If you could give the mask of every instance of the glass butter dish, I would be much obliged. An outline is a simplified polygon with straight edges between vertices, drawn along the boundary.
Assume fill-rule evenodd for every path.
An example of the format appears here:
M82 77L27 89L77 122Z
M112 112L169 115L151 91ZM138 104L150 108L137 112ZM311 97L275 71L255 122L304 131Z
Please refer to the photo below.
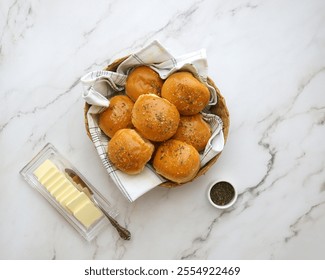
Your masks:
M62 156L52 144L48 143L20 172L26 181L41 194L86 240L91 241L99 232L104 227L109 223L103 212L107 212L112 217L117 217L117 212L110 204L82 175L69 161Z

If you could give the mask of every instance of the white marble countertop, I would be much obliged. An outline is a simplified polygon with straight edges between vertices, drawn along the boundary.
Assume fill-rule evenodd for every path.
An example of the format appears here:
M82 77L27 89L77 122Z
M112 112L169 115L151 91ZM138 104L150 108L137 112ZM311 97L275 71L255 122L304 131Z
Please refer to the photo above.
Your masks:
M34 1L6 0L0 2L0 91L2 104L0 112L0 147L1 151L0 176L1 193L0 200L0 259L325 259L325 253L325 125L325 2L320 0L300 1L288 0L214 1L95 1ZM173 189L156 188L132 203L128 202L108 177L84 128L82 90L79 80L84 73L102 68L111 61L137 50L156 38L174 53L180 54L205 48L208 56L210 77L214 80L226 99L231 117L229 140L219 160L205 175L182 187ZM93 242L88 243L35 191L20 176L19 171L47 142L51 142L98 188L102 191L120 212L118 220L132 232L131 241L121 241L113 227L107 227ZM227 178L236 185L240 195L234 207L225 211L216 210L208 203L206 192L210 183L219 178Z

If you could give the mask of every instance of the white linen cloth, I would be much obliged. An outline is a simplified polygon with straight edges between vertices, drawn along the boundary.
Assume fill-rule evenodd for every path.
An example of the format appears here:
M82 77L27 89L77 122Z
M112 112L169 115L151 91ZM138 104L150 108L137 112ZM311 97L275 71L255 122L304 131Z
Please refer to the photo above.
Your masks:
M192 72L194 76L200 80L209 88L210 94L210 103L202 112L204 119L210 124L212 131L212 135L203 153L200 154L201 160L201 166L205 165L212 158L222 151L224 143L221 118L209 112L209 106L217 103L217 97L215 89L211 86L207 84L208 68L206 54L205 50L201 50L177 57L172 56L158 41L154 41L147 46L131 55L119 65L116 72L100 70L91 72L83 76L81 80L84 87L83 98L91 106L87 114L89 129L93 143L102 162L107 171L117 186L129 201L132 202L147 192L167 180L156 174L152 166L148 164L140 174L134 175L129 175L117 170L107 157L107 146L109 139L98 127L98 119L97 115L109 106L109 100L112 95L117 93L124 94L124 87L128 72L133 68L139 65L146 65L150 67L158 73L162 79L165 79L171 74L179 70Z

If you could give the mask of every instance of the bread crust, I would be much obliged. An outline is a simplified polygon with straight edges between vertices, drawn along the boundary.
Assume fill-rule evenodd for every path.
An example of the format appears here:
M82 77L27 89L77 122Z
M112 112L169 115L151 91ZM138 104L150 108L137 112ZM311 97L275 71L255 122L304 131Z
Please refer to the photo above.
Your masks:
M160 78L159 74L147 66L142 65L135 68L130 72L127 78L125 87L127 95L134 101L136 101L140 95L145 94L150 94L148 93L155 94L161 97L161 89L164 81Z
M204 109L208 105L210 97L210 93L207 87L193 76L190 72L176 72L168 77L164 83L162 89L161 96L168 100L176 106L181 115L193 115L198 113Z
M115 133L115 134L109 142L107 150L108 157L115 167L124 172L128 174L136 174L140 173L143 169L145 165L150 159L153 153L154 149L154 145L149 141L140 136L134 129L121 129Z
M177 183L184 183L192 180L195 176L199 170L200 166L200 159L198 151L191 145L179 140L174 139L170 139L159 146L154 156L153 165L157 173L170 180Z
M146 138L152 141L164 141L172 137L175 133L178 127L179 122L180 118L180 114L175 106L167 100L152 94L144 94L146 95L141 95L135 103L132 112L132 122L135 128Z
M116 132L120 129L127 128L132 128L133 126L131 119L131 115L134 103L128 96L124 95L119 95L112 98L111 97L109 106L106 110L99 114L99 126L102 131L109 137L113 137Z
M207 122L206 123L199 112L198 114L189 116L181 116L179 125L177 130L173 138L190 144L200 152L205 148L207 143L211 136L211 128Z

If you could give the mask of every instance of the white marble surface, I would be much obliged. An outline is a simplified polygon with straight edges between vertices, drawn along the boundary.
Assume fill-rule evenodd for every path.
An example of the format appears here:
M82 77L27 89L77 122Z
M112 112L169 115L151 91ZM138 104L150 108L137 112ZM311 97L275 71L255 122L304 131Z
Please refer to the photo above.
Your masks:
M325 259L325 125L325 2L321 0L300 1L286 0L216 1L212 0L192 1L37 1L5 0L0 2L0 91L1 97L0 124L0 147L1 151L0 178L1 193L0 200L0 259ZM181 188L173 189L156 188L130 204L116 188L106 174L84 129L82 90L79 78L89 71L101 68L110 61L138 49L154 39L158 39L177 55L206 47L209 63L209 74L214 80L227 100L231 116L231 126L229 140L219 161L205 175ZM105 193L120 212L118 219L132 232L132 241L122 241L112 228L106 228L91 244L84 241L38 193L31 189L19 174L19 170L47 143L51 141L97 187ZM240 196L234 207L226 211L217 210L207 203L206 192L209 184L217 178L228 178L237 186Z

